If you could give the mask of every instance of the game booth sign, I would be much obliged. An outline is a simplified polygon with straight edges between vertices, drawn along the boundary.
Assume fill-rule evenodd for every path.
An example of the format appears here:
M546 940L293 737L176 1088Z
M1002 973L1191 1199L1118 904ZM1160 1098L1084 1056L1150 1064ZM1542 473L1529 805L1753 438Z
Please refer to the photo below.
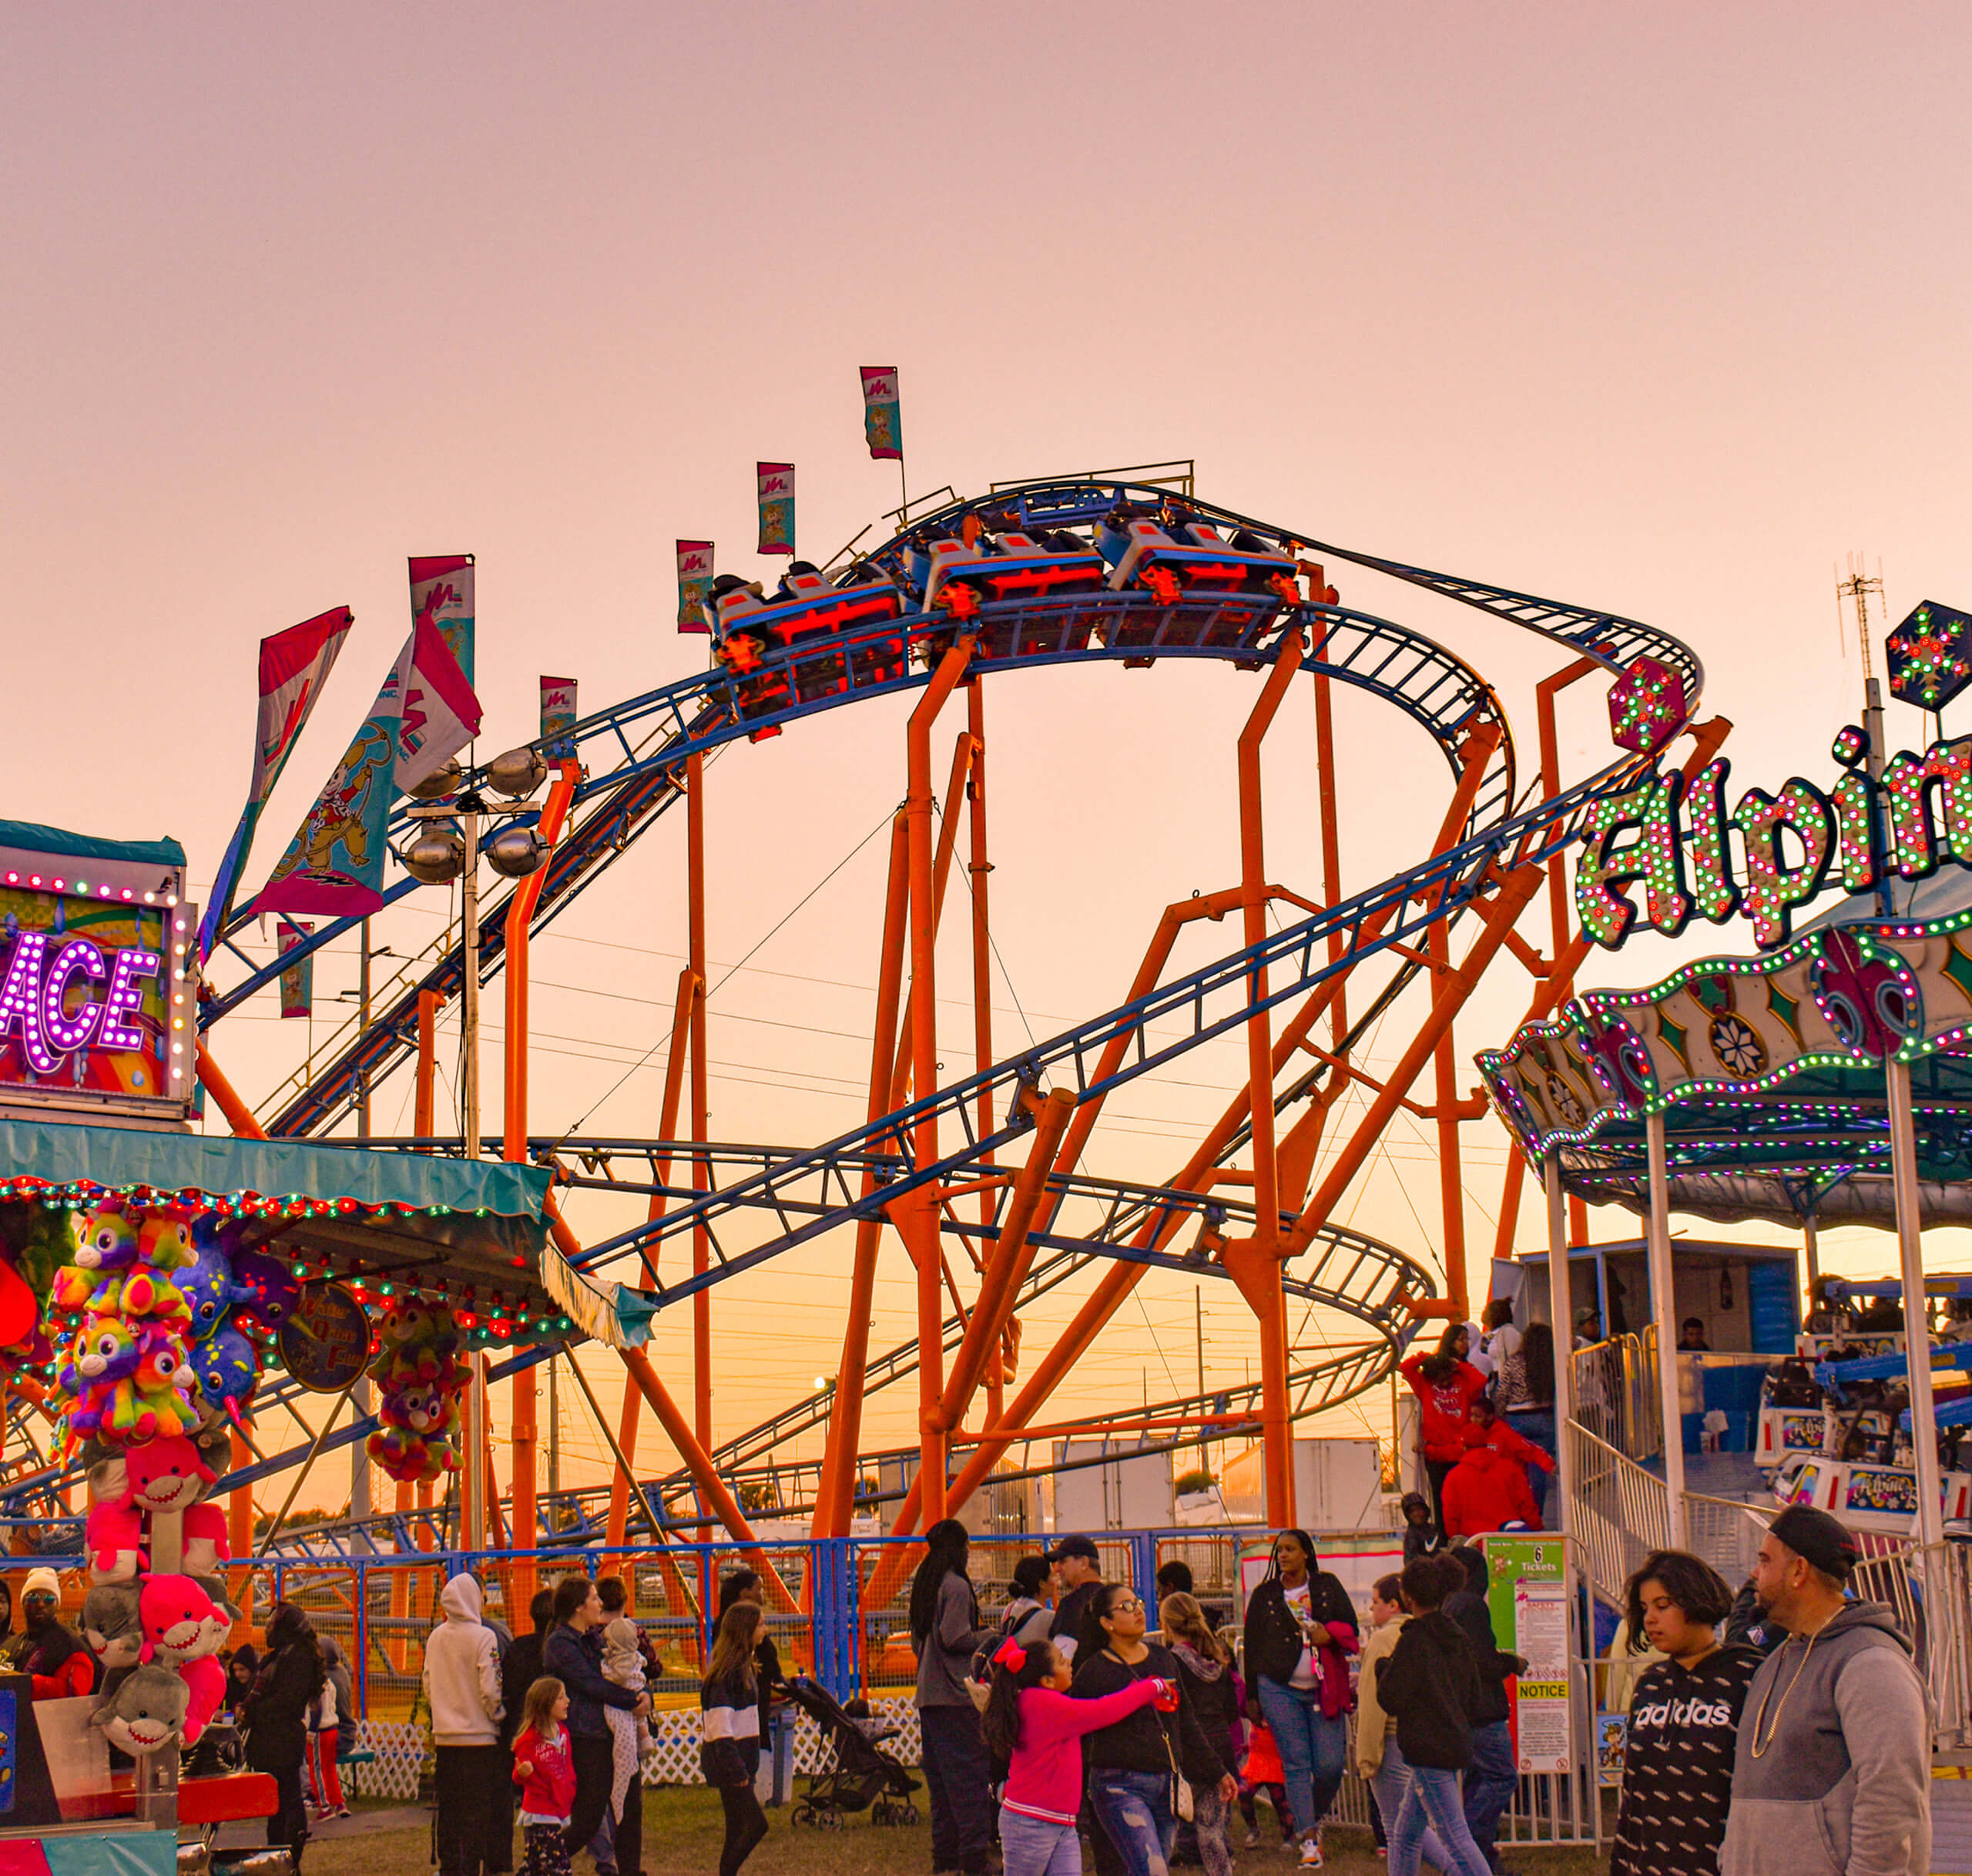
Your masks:
M273 1780L251 1772L178 1776L210 1727L224 1731L220 1651L247 1623L250 1505L227 1497L302 1455L243 1465L257 1403L309 1391L336 1396L324 1435L366 1374L378 1386L377 1411L344 1431L396 1480L436 1481L460 1468L461 1394L483 1351L559 1343L574 1326L540 1284L548 1173L499 1163L195 1133L196 909L184 903L182 851L174 842L114 843L0 822L0 1364L11 1452L45 1456L0 1475L0 1516L33 1522L44 1562L69 1579L64 1615L106 1670L94 1695L35 1700L30 1676L0 1674L0 1873L176 1870L181 1830L197 1841L223 1822L273 1812ZM86 1516L69 1511L73 1488L86 1494Z
M1749 921L1759 955L1692 961L1650 988L1586 992L1477 1060L1492 1103L1547 1186L1554 1264L1566 1257L1565 1197L1625 1205L1646 1217L1659 1347L1675 1345L1668 1213L1674 1208L1719 1220L1765 1219L1805 1230L1812 1273L1816 1221L1893 1226L1898 1234L1907 1320L1925 1317L1921 1223L1972 1219L1972 916L1964 889L1942 891L1937 916L1918 915L1918 888L1944 869L1972 867L1972 737L1884 757L1880 710L1837 733L1831 752L1840 778L1826 788L1796 777L1773 792L1752 787L1728 804L1729 763L1715 759L1690 777L1652 767L1664 738L1641 737L1637 783L1588 810L1575 878L1575 906L1585 935L1611 950L1642 929L1678 935L1693 918ZM1948 609L1923 606L1890 637L1893 693L1931 710L1968 682L1972 659L1941 688L1937 626ZM1938 1542L1943 1512L1929 1363L1909 1364L1918 1534ZM1666 1447L1674 1542L1682 1541L1682 1443ZM1850 896L1797 935L1796 914L1838 885ZM1677 1424L1675 1364L1661 1364L1667 1425Z

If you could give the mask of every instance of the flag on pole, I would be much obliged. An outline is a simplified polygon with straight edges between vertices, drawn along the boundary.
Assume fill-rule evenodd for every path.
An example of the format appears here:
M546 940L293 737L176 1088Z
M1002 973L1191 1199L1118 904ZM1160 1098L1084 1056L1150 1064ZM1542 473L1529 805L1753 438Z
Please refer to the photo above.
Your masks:
M480 704L440 626L428 615L420 616L401 659L402 700L397 731L394 785L397 794L409 793L469 743L477 733L482 718Z
M337 607L260 641L258 675L259 709L252 777L247 801L218 871L210 903L200 929L198 949L201 961L209 957L230 914L240 875L244 868L261 810L277 781L345 641L354 617L347 607Z
M475 557L470 554L410 558L409 565L411 609L414 624L428 619L443 635L468 688L475 683Z
M793 464L761 462L756 464L760 523L757 552L793 555L795 551L795 471Z
M540 739L550 757L562 758L575 753L571 733L578 720L576 679L541 676Z
M396 764L404 685L411 647L409 644L393 663L370 712L252 907L253 915L317 913L336 918L366 916L381 909L386 837Z
M282 1019L312 1016L312 977L314 956L312 950L304 950L302 955L280 972L280 985ZM279 926L278 952L283 958L312 935L315 927L310 921L280 920Z
M676 627L680 633L709 633L711 630L703 609L714 576L714 544L709 541L676 540L679 601Z
M860 368L865 408L866 437L872 459L903 460L897 367L866 366Z

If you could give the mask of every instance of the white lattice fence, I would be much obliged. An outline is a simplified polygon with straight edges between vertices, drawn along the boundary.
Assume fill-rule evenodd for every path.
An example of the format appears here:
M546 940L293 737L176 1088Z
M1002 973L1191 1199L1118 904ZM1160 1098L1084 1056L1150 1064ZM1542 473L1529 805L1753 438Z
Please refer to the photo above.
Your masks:
M363 1797L414 1800L431 1757L430 1737L421 1726L365 1720L358 1723L358 1749L375 1753L374 1762L344 1767L346 1780ZM655 1743L642 1768L646 1786L702 1784L699 1760L700 1730L696 1710L662 1710L652 1717ZM921 1762L921 1737L918 1714L908 1697L872 1702L873 1715L902 1729L897 1736L884 1743L884 1750L903 1764L914 1766ZM806 1713L797 1713L793 1746L793 1768L797 1775L813 1773L823 1757L820 1730Z

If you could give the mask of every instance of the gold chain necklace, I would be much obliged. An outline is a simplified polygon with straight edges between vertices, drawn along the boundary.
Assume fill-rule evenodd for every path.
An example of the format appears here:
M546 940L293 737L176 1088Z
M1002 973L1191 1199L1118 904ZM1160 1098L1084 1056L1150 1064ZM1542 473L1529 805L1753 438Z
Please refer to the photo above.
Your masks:
M1760 1729L1766 1722L1768 1702L1772 1699L1772 1688L1771 1683L1762 1697L1761 1707L1756 1720L1752 1755L1756 1760L1763 1757L1773 1742L1786 1703L1804 1672L1821 1630L1818 1629L1809 1640L1799 1666L1773 1710L1772 1727L1768 1730L1765 1744L1760 1743Z

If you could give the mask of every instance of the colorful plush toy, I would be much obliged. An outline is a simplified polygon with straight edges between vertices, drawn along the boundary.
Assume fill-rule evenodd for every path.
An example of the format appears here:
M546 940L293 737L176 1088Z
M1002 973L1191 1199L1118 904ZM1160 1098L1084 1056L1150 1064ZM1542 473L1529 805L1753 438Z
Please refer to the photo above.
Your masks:
M191 1349L189 1372L200 1410L208 1420L222 1416L243 1425L243 1411L250 1402L261 1371L260 1356L254 1345L241 1331L226 1323Z
M92 1575L97 1583L129 1582L150 1568L142 1522L146 1515L176 1511L182 1514L183 1565L187 1576L210 1576L230 1552L225 1515L219 1507L201 1501L217 1478L223 1434L219 1443L198 1444L183 1435L157 1437L129 1445L119 1454L103 1453L90 1465L88 1475L92 1502L86 1526Z
M380 1330L380 1350L367 1371L380 1386L379 1425L365 1445L370 1457L399 1482L424 1483L458 1468L460 1460L456 1438L459 1394L471 1371L457 1354L464 1339L450 1311L412 1300L401 1304L387 1314Z
M71 1263L55 1273L49 1297L55 1307L84 1311L81 1328L72 1343L59 1382L73 1401L65 1424L70 1440L91 1435L118 1443L182 1432L196 1421L187 1379L180 1379L191 1308L172 1276L196 1261L190 1228L183 1215L169 1207L148 1213L119 1203L102 1206L76 1221Z
M231 1254L234 1279L240 1291L236 1306L243 1313L252 1316L270 1331L277 1331L285 1323L301 1296L301 1285L289 1264L277 1257L252 1250L236 1250Z
M216 1653L230 1629L230 1620L216 1609L207 1592L188 1575L153 1574L145 1579L139 1594L143 1641L141 1660L159 1660L173 1667Z
M82 1616L83 1636L106 1670L134 1666L139 1660L143 1641L138 1586L134 1583L120 1582L96 1584L86 1593Z
M112 1744L135 1756L156 1752L175 1743L182 1736L189 1705L190 1691L179 1675L158 1664L137 1666L90 1717L90 1723L103 1730Z
M236 1280L231 1254L216 1219L208 1213L193 1221L192 1230L195 1254L193 1264L173 1279L190 1309L189 1337L195 1344L206 1339L223 1326L246 1292Z
M183 1723L183 1740L186 1745L195 1745L209 1721L223 1701L226 1690L226 1672L215 1657L209 1655L189 1660L178 1667L178 1675L186 1691L187 1705Z

